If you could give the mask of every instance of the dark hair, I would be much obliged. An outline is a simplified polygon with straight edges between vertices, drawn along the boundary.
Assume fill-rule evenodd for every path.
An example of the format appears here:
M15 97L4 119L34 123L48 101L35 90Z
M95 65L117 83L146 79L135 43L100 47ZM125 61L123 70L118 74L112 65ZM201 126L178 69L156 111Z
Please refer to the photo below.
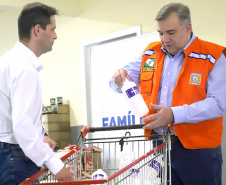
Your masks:
M58 15L58 11L54 8L38 2L34 2L34 3L27 4L23 9L18 18L18 24L19 38L20 40L25 39L31 40L30 39L30 34L32 27L33 27L38 24L43 28L41 29L46 29L46 25L51 23L50 17L53 15Z
M159 22L160 21L167 19L172 13L177 13L178 16L182 26L187 26L191 21L190 11L189 7L181 3L170 3L161 8L156 17L155 20Z

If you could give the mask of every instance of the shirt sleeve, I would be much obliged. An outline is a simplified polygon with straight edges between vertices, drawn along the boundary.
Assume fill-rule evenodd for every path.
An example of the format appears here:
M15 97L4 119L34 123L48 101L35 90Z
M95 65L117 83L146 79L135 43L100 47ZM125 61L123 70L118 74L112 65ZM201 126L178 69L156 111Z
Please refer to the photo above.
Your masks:
M199 101L190 105L186 105L174 107L171 107L172 110L174 115L174 120L175 120L174 124L185 123L195 123L206 120L214 119L223 116L226 112L226 97L225 99L226 91L226 80L225 76L226 66L226 59L224 55L225 54L222 54L209 74L207 82L207 93L206 97L203 101Z
M22 149L26 156L32 160L37 166L41 166L45 164L50 170L54 174L58 173L62 169L63 165L62 161L60 160L49 146L44 139L44 130L42 124L42 112L41 108L42 104L41 92L41 88L38 71L33 70L23 70L13 77L11 84L11 91L10 98L11 100L12 112L13 132L16 140Z
M140 84L140 70L142 62L142 54L141 54L137 57L135 57L133 61L132 61L128 64L123 67L127 72L129 76L131 81L135 82L137 86ZM111 89L115 91L115 92L122 93L121 87L119 87L114 83L113 78L112 76L109 81L109 85Z

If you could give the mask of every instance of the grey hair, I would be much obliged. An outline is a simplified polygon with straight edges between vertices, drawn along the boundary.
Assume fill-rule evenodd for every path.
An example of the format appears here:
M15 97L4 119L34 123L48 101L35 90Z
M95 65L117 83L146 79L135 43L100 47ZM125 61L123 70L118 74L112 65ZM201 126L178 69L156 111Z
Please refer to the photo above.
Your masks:
M181 3L169 3L160 9L160 10L156 16L155 20L159 22L160 21L166 20L172 13L177 13L177 14L182 26L185 27L190 23L191 23L191 20L190 11L189 7Z

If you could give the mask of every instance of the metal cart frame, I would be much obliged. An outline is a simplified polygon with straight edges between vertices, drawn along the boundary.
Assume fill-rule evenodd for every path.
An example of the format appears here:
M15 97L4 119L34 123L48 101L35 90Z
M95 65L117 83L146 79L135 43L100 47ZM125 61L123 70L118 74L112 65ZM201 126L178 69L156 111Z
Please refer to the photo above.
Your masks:
M63 157L61 159L69 169L73 166L73 170L75 181L67 182L56 182L56 180L51 174L47 168L42 170L20 184L20 185L37 184L35 185L41 184L45 185L56 184L75 185L80 184L106 184L110 185L113 184L126 185L130 182L132 182L128 184L139 184L137 180L138 176L135 175L142 171L143 175L142 178L147 180L142 182L142 184L146 184L143 182L152 182L145 176L151 176L151 173L147 173L147 167L151 167L155 168L159 167L155 164L161 165L157 161L162 159L161 169L158 169L158 175L154 178L157 179L158 177L159 182L153 181L151 184L171 185L171 162L170 158L171 142L169 134L163 135L135 136L129 136L127 131L124 137L104 138L95 138L85 139L87 133L97 131L120 130L138 129L144 125L132 125L130 126L109 127L105 128L101 127L91 128L85 126L80 133L78 138L80 143L80 147L79 151L73 150L71 151ZM121 169L118 168L118 161L112 161L111 157L107 156L108 164L106 169L105 163L106 153L112 154L114 150L118 154L119 148L122 150L124 143L130 143L134 144L137 142L138 144L134 149L140 152L140 143L144 149L143 153L136 155L138 155L137 159L130 163L126 166ZM99 168L101 168L105 171L108 171L108 180L91 180L90 177L91 174ZM102 166L97 166L87 167L87 153L92 160L91 163L93 165L94 159L98 165L99 162L103 162ZM98 153L99 157L101 154L101 161L97 161L100 159L98 158L94 158L95 153L91 150L95 147L102 148L103 151ZM145 149L154 144L152 143L155 142L156 147L151 149L146 152ZM50 180L45 181L46 177L51 177ZM106 150L104 146L106 143L108 146ZM114 147L110 146L113 142ZM121 147L116 145L119 145L121 142ZM157 144L161 142L160 146ZM149 138L148 140L143 137ZM87 173L90 175L87 177Z

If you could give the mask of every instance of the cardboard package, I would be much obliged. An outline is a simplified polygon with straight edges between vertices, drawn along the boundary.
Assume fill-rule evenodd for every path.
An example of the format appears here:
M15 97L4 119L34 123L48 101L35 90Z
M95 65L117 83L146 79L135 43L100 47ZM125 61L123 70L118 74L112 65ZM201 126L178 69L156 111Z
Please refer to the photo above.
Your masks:
M83 166L84 174L87 179L91 179L91 177L92 173L99 169L102 169L101 155L102 149L95 147L88 147L90 148L85 148L82 157L82 162Z

